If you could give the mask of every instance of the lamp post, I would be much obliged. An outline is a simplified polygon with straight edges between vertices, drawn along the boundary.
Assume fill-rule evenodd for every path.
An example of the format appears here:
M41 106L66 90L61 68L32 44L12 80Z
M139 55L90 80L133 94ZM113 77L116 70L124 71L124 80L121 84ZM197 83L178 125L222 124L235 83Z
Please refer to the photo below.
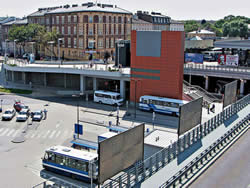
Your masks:
M53 52L52 54L53 49L52 51L53 45L55 42L54 41L50 41L47 43L51 45L51 63L52 61L52 56Z
M63 42L63 38L59 38L58 41L58 61L60 61L60 46L62 40Z
M15 39L14 42L14 64L16 60L15 58L16 56L16 48L15 50L16 42L19 40Z
M155 112L153 112L152 117L153 130L154 130L154 126L155 118Z
M5 41L5 64L7 61L7 44L9 41L7 38Z
M135 96L134 107L134 117L136 120L136 101L137 103L136 98L137 96L136 95L137 81L138 80L134 80L135 86L134 90L135 89L134 93L135 91L135 95L134 98Z
M117 106L117 114L116 125L119 126L119 106Z

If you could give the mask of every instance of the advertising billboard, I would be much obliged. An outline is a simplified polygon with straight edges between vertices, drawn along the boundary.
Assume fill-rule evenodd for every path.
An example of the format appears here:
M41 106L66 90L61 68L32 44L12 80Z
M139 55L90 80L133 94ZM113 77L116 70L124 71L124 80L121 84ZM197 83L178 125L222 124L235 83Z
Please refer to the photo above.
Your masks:
M178 131L178 136L182 135L183 134L191 129L197 125L201 123L202 111L202 105L203 99L202 97L200 98L195 100L181 106L180 107L179 111L180 113Z
M191 53L185 53L185 62L190 62L199 63L203 63L203 54Z
M239 60L239 56L237 55L228 55L223 54L219 55L218 61L220 65L234 66L238 66Z
M224 87L225 87L224 93L223 104L223 108L231 104L236 102L237 86L237 81L238 80L234 81L225 85Z
M98 172L99 178L99 184L101 184L108 179L139 161L143 160L144 156L144 129L145 125L142 124L112 137L104 140L98 143L98 148L99 164L98 168L99 174Z

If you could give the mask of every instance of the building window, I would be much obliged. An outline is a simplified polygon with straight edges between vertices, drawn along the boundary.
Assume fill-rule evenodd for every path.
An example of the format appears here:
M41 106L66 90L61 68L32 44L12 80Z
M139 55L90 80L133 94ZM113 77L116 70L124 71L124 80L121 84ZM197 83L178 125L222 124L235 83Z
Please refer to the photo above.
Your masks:
M122 23L121 28L121 35L124 35L124 25Z
M68 47L71 48L71 38L68 38Z
M79 35L83 35L83 27L81 25L79 28Z
M74 48L78 47L77 46L77 41L75 37L74 39Z
M53 16L52 18L52 24L54 25L55 24L55 20Z
M111 22L114 23L114 17L111 17Z
M94 47L94 41L90 41L92 40L88 41L88 47L89 49L93 49Z
M63 16L61 17L62 21L62 24L66 23L65 22L65 16Z
M109 48L109 38L106 38L106 48Z
M112 37L110 43L110 48L114 48L114 39Z
M50 30L50 27L48 25L46 28L47 32L51 31ZM7 31L7 28L6 29Z
M107 24L106 27L106 35L109 35L109 28Z
M68 26L68 35L71 35L71 28L72 27Z
M89 26L88 36L89 35L93 35L93 26Z
M121 18L121 22L123 25L124 21L123 17L121 17Z
M65 41L63 37L61 43L62 47L66 46L65 45Z
M72 16L68 15L68 23L71 23L71 17Z
M114 25L112 23L111 28L111 35L114 35Z
M46 24L49 25L49 18L46 18Z
M60 33L59 26L57 26L56 29L57 33L59 34Z
M102 23L102 16L99 16L99 23Z
M59 16L56 16L56 24L59 24Z
M93 23L93 17L91 16L89 16L89 23Z
M78 22L77 21L77 17L78 16L74 15L74 23Z
M74 26L74 35L78 34L77 33L76 26Z
M118 30L119 32L118 27L118 23L116 26L116 35L118 35Z
M98 42L98 48L103 48L103 39L99 39Z
M62 35L66 34L65 33L64 30L64 26L62 26Z
M103 35L103 25L101 23L98 28L98 35Z
M79 48L83 48L83 39L81 37L79 40Z

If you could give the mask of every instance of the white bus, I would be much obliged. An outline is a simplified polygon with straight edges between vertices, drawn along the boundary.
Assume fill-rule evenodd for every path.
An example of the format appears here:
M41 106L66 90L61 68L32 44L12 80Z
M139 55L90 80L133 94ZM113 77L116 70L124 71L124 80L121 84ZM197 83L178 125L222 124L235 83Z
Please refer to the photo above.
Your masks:
M139 105L139 109L149 111L159 112L162 113L171 114L175 116L179 116L179 106L180 106L189 102L187 101L175 99L167 98L152 96L141 96L140 99Z
M120 93L106 91L98 90L100 91L95 91L94 96L94 102L96 102L102 104L102 103L105 104L121 106L123 104L123 100L120 95Z

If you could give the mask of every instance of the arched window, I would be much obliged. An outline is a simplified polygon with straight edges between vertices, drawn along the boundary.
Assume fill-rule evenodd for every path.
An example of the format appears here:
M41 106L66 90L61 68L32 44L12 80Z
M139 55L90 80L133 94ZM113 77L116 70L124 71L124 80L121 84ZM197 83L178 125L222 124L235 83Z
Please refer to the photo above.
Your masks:
M83 19L83 23L88 23L88 15L84 15Z
M96 14L94 17L94 23L99 23L99 18Z

